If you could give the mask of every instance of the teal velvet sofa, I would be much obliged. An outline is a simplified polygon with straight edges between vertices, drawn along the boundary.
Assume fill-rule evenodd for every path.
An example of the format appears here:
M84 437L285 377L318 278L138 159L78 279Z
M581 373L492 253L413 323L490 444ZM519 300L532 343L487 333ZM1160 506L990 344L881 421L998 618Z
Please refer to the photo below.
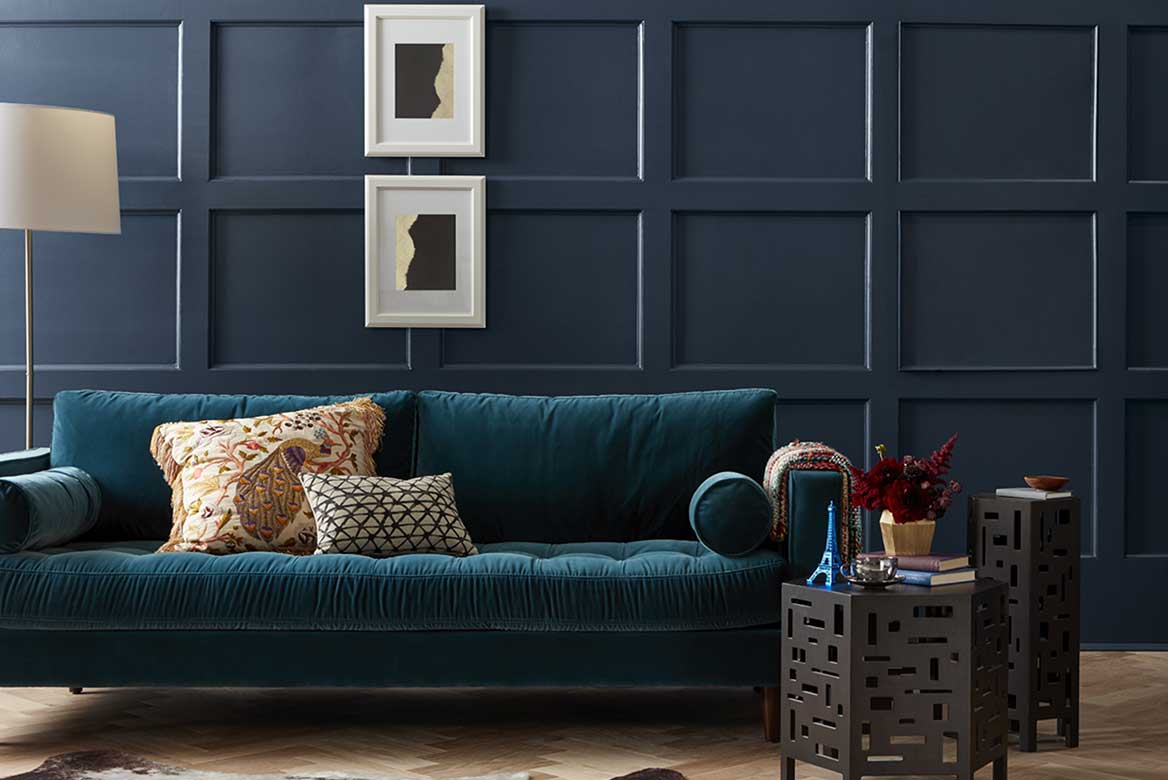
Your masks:
M161 422L261 415L331 402L342 397L167 395L96 391L66 391L55 398L52 449L0 456L0 489L16 490L35 513L35 533L5 514L0 533L17 551L0 555L0 686L318 686L711 685L777 687L781 644L780 583L814 568L823 547L825 504L840 491L838 474L793 473L791 539L734 558L714 554L695 539L686 511L693 491L707 476L727 469L760 478L775 443L775 394L768 390L735 390L651 396L536 397L404 391L371 394L386 411L387 423L376 467L385 476L452 472L459 510L481 554L465 558L421 554L388 558L336 555L154 553L170 530L170 492L147 449L152 429ZM80 476L71 491L46 481L66 466Z

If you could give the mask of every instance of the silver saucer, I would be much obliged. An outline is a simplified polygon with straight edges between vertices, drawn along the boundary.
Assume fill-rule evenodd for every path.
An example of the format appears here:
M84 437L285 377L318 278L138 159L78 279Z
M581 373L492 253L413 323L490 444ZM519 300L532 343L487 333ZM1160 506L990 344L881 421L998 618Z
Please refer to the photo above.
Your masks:
M889 579L876 581L864 580L845 574L841 573L841 575L849 584L870 589L883 589L891 585L902 583L906 580L903 575L896 575Z

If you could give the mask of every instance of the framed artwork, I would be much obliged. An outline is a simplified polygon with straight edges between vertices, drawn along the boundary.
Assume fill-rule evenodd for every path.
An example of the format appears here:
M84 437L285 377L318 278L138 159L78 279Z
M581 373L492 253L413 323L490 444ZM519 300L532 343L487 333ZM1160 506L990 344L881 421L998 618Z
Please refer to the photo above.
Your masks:
M485 328L485 176L418 176L366 175L365 180L365 286L367 327Z
M484 135L484 5L396 5L365 5L364 27L365 119L365 156L484 156Z

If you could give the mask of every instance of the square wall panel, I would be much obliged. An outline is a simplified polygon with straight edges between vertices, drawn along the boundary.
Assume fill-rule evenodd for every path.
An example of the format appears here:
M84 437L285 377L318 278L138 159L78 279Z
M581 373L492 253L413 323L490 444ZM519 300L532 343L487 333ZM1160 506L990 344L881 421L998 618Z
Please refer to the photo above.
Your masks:
M214 367L246 366L251 367L344 366L401 367L407 362L406 331L398 329L371 329L364 327L364 239L362 211L225 211L212 213L211 272L211 362Z
M131 366L172 367L177 363L178 251L178 215L174 212L122 212L121 235L39 232L33 233L34 358L37 365ZM24 296L23 237L19 230L0 231L0 364L24 364Z
M868 167L868 25L862 25L748 24L687 24L676 27L674 58L674 114L675 176L683 177L867 179Z
M361 176L367 163L363 155L362 30L361 24L256 23L214 25L212 174L216 176ZM273 88L274 84L288 85L284 88Z
M865 213L723 213L701 212L677 214L674 227L675 277L674 338L675 364L685 366L826 366L863 368L866 364L867 278L868 227Z
M174 23L124 22L63 24L0 24L0 99L10 102L77 107L112 113L116 119L118 168L121 177L178 177L179 27Z
M837 450L858 466L864 466L868 460L867 429L867 401L837 401L780 399L777 412L778 441L781 445L797 440L823 442Z
M1095 71L1095 30L1091 27L1057 27L986 25L907 25L901 27L901 179L999 179L1086 180L1094 177Z
M900 303L901 366L910 369L1009 369L1088 368L1095 363L1095 250L1093 214L1087 213L984 212L974 213L903 213L901 218Z
M1164 304L1164 291L1168 289L1168 213L1150 213L1146 214L1130 214L1128 218L1127 265L1127 361L1128 367L1147 368L1168 368L1168 308Z
M25 449L25 412L24 399L0 400L0 452L9 452ZM53 421L51 400L38 398L33 404L33 447L50 447Z
M1168 103L1165 99L1165 85L1168 81L1168 27L1133 27L1129 29L1128 52L1128 175L1131 180L1168 181L1168 145L1164 141L1168 134Z
M1022 487L1025 474L1052 474L1070 477L1068 488L1082 501L1082 556L1093 556L1096 518L1094 513L1096 428L1094 401L1037 399L1033 400L904 400L900 404L899 449L893 454L926 457L954 433L959 433L948 478L959 481L964 488L946 515L938 522L933 548L937 552L959 552L967 549L967 502L969 495L993 491L999 487Z
M1168 557L1168 525L1164 523L1163 500L1164 460L1165 444L1168 439L1168 401L1158 400L1127 401L1125 421L1125 474L1124 551L1126 555L1151 555Z
M541 176L637 178L640 168L640 25L634 23L547 22L488 22L486 48L486 158L451 158L443 162L444 172L522 177Z
M487 218L487 328L443 331L443 366L635 366L638 362L639 267L640 263L639 214L627 212L492 211Z

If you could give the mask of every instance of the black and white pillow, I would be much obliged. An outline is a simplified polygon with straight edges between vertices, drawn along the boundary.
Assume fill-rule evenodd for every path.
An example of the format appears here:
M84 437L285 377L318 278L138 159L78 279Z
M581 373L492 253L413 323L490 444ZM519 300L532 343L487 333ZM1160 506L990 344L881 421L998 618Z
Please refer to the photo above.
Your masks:
M387 556L410 553L442 553L460 556L477 554L477 550L459 516L455 500L451 473L405 479L375 476L334 475L304 473L299 476L316 522L317 554L346 553L374 556Z

